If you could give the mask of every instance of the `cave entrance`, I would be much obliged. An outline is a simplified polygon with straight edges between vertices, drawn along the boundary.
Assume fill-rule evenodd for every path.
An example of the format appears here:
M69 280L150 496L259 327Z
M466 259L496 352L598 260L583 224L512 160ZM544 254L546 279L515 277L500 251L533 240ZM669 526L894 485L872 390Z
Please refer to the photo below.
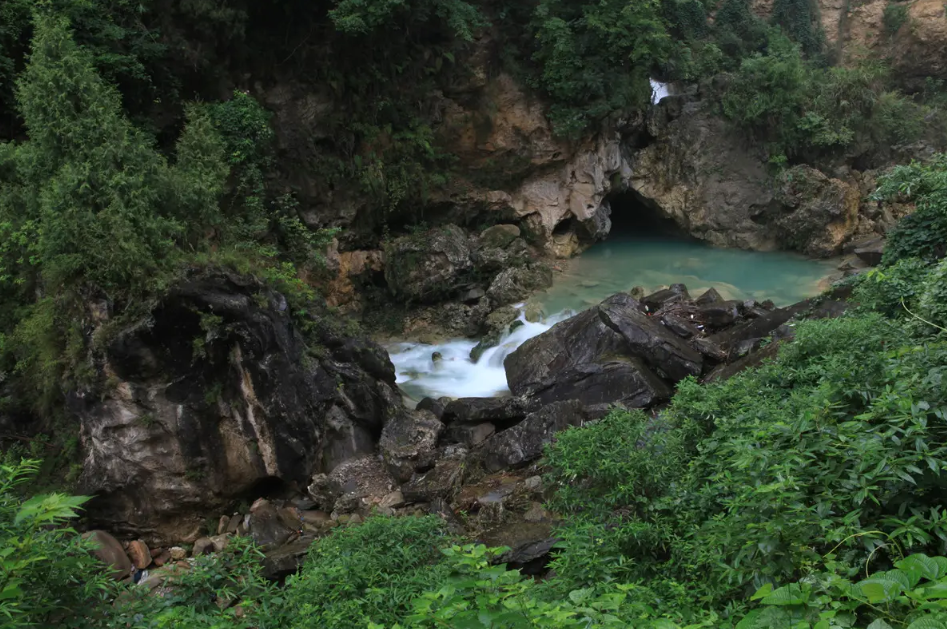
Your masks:
M607 199L611 209L610 219L612 225L608 239L647 239L654 238L692 240L691 236L672 219L668 217L652 202L633 190L627 190L611 195Z

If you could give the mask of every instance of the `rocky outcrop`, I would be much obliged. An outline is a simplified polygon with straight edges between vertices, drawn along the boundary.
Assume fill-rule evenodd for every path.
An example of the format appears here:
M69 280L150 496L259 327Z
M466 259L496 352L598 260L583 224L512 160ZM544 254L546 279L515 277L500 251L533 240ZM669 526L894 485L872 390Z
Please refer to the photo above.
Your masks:
M465 274L472 268L470 242L466 233L458 226L448 225L422 233L401 237L388 244L385 250L385 278L392 295L401 299L432 302L442 300L449 296L463 284Z
M815 257L829 257L840 252L843 244L851 237L855 229L859 211L860 195L856 188L837 179L831 179L819 171L809 166L801 165L786 170L778 177L776 198L785 209L767 222L774 227L774 235L782 243L784 248L791 248Z
M205 272L173 286L139 323L119 329L107 342L97 364L104 387L73 392L68 409L80 422L84 457L81 491L96 496L87 510L92 521L106 524L113 531L145 538L193 541L208 511L292 485L304 487L313 473L328 470L359 454L373 452L384 425L402 408L392 365L380 346L338 332L329 319L314 314L306 337L293 322L285 297L256 281L226 273Z
M857 224L860 194L856 187L806 166L790 169L775 182L768 169L767 157L762 147L722 118L704 102L671 97L662 103L662 113L655 118L655 141L636 155L630 184L650 211L675 221L685 232L717 246L762 250L793 249L812 255L826 257L838 253L843 243L854 234Z

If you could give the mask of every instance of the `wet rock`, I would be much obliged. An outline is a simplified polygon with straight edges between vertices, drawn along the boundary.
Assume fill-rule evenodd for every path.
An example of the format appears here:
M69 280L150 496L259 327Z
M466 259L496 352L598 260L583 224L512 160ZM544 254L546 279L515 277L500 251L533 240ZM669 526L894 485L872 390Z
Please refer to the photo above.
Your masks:
M224 515L222 515L219 520L217 528L217 533L218 535L226 533L229 529L231 517Z
M504 248L521 236L521 230L516 225L508 224L499 224L486 229L480 234L480 239L482 247L495 248Z
M749 354L739 359L728 364L722 364L713 369L703 380L708 383L723 381L728 379L747 369L759 366L766 360L773 359L777 356L778 352L779 343L773 342L757 351Z
M405 503L405 499L403 493L399 490L392 492L386 496L379 502L378 506L383 509L394 509L403 506Z
M504 397L500 398L460 398L449 403L445 408L443 416L444 422L448 424L457 423L474 424L488 422L507 422L521 420L530 412L536 409L536 403L524 397Z
M695 317L712 330L719 330L732 325L740 318L740 303L735 301L724 301L713 304L699 307Z
M230 538L226 535L217 535L209 538L213 548L214 552L221 552L226 549L229 544Z
M702 368L702 357L678 337L669 331L657 321L640 312L636 301L626 294L618 294L603 302L597 308L598 314L606 326L619 333L626 343L631 356L641 358L649 367L665 374L673 381L679 381L690 375L700 375Z
M853 252L861 261L870 266L878 266L881 262L883 257L885 242L884 238L876 238L870 240L861 242L854 248Z
M146 543L140 539L129 542L127 551L132 563L138 570L142 570L148 567L152 562L152 555Z
M288 528L298 531L301 527L302 523L299 515L299 511L294 507L290 506L285 506L277 509L277 512L280 519Z
M153 555L153 562L155 566L161 567L167 564L172 561L172 556L170 550L164 549L158 553Z
M416 411L412 413L405 412L389 422L383 430L379 447L389 471L395 479L403 482L409 480L415 471L428 468L433 465L437 444L444 426L433 414L426 411Z
M267 551L263 563L263 575L267 578L273 580L280 580L298 571L304 562L309 549L315 537L307 534L292 542Z
M313 511L304 511L300 512L300 517L304 525L316 526L321 528L328 522L330 521L330 515L323 511L311 510Z
M187 555L187 551L183 548L175 546L169 549L170 556L172 561L180 561L186 559Z
M700 330L694 324L680 316L672 314L666 314L661 317L662 323L670 330L679 336L685 339L689 339L699 334Z
M541 388L547 388L557 374L564 370L601 361L607 356L620 356L626 352L624 341L620 335L606 326L598 316L597 308L592 308L557 324L546 332L525 342L505 359L504 363L509 386L514 395L529 395Z
M473 303L478 301L486 295L486 291L484 289L477 287L479 288L472 288L461 294L460 301L467 303Z
M256 544L265 550L286 543L295 532L295 530L287 526L280 517L277 509L270 501L263 499L258 499L250 508L250 534Z
M187 563L182 562L183 565L175 564L168 565L149 571L147 576L139 582L139 586L154 591L167 588L172 585L184 575L190 569Z
M192 550L192 557L199 557L210 553L214 551L214 545L210 538L206 537L201 537L195 541Z
M438 420L442 419L446 405L450 400L446 398L434 399L435 398L426 397L419 402L416 407L416 410L429 412L434 415Z
M130 575L133 565L120 542L107 532L99 530L94 530L84 534L83 538L91 541L93 548L92 554L104 564L109 567L112 575L117 580L124 579Z
M719 345L706 337L701 337L694 340L694 347L705 357L715 362L723 362L727 360L729 355L728 350L723 348Z
M357 509L363 504L374 502L397 488L397 484L382 456L367 456L344 463L335 469L330 476L330 480L334 483L343 491L354 496L358 502ZM340 507L337 500L336 509Z
M715 288L711 287L695 300L695 304L699 306L706 306L719 303L724 301L723 297L719 293Z
M671 392L670 388L638 359L630 358L616 358L607 362L582 365L559 372L550 382L548 386L538 388L533 396L543 404L572 400L577 400L587 407L607 406L617 404L632 408L647 408L670 398Z
M480 444L496 432L496 427L491 423L468 424L464 423L454 423L449 426L445 432L445 437L448 442L460 444L469 448Z
M473 454L487 471L492 472L520 466L540 457L545 446L553 440L555 434L571 426L580 426L587 418L583 404L575 400L550 404L531 414L521 423L488 439Z
M681 302L690 299L687 289L683 284L675 284L670 287L656 292L646 296L640 300L641 305L644 306L645 312L654 313L668 305Z
M422 473L417 473L409 482L402 486L401 491L406 502L430 502L435 499L448 499L459 487L461 482L467 455L467 451L462 448L447 449L443 456L439 457L433 469Z
M337 500L333 515L345 515L347 516L356 512L363 506L363 501L356 493L345 493Z
M523 301L533 292L547 288L552 285L552 272L550 268L541 264L535 264L528 267L513 267L501 271L493 281L487 291L487 295L494 306L503 306Z
M462 284L464 276L472 267L470 246L468 238L461 228L452 224L432 229L420 234L414 234L396 239L385 247L385 278L392 296L426 302L435 302L443 299L456 290Z
M341 493L341 490L337 484L330 480L329 476L325 474L318 474L313 476L307 490L315 505L323 510L331 512L334 507L336 501Z
M433 352L431 357L432 363L437 363L443 360L443 356L441 352Z
M496 563L505 563L512 569L520 568L527 574L536 572L538 567L535 563L547 561L550 553L557 540L553 533L553 525L549 523L516 522L507 524L502 524L484 532L479 539L489 547L506 547L511 549L496 559Z

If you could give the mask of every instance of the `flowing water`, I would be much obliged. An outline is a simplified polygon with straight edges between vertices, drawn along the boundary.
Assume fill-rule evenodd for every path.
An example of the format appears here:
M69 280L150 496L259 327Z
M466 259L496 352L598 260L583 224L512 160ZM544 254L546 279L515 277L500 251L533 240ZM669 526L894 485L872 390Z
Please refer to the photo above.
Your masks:
M596 245L574 260L564 263L551 289L533 297L547 315L542 322L530 323L521 316L522 325L504 338L499 346L486 351L476 364L469 360L469 353L478 341L467 339L453 340L436 346L413 343L401 343L388 346L402 392L417 401L424 397L488 397L508 393L503 359L525 341L547 330L554 324L615 294L639 286L649 292L674 283L684 283L694 297L712 286L728 299L771 300L779 306L788 305L819 293L836 265L830 261L815 261L785 252L757 252L714 248L698 241L656 237L641 238L613 236L609 241ZM435 364L432 360L432 352L440 352L443 358Z

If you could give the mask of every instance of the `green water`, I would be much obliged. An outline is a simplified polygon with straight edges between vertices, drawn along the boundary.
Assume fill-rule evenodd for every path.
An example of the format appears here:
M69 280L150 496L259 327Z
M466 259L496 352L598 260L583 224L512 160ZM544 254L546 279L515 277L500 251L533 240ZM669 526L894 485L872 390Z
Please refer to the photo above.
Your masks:
M826 285L826 277L835 272L837 261L815 261L796 254L781 252L755 252L711 247L699 241L657 237L642 238L614 237L597 245L562 266L564 272L556 274L553 287L535 297L546 313L552 314L568 310L578 311L598 303L612 294L639 286L649 292L674 283L684 283L694 298L709 287L715 287L724 298L742 300L752 298L758 301L771 300L778 306L788 305L819 293Z

